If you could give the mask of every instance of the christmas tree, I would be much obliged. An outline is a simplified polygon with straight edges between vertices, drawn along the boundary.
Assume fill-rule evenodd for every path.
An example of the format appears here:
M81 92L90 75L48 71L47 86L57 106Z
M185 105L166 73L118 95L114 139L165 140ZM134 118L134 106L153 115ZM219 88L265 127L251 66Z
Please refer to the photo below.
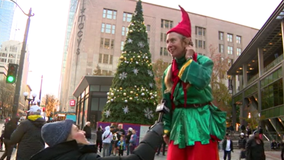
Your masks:
M156 100L157 95L153 72L151 62L151 55L149 51L148 37L146 32L146 28L144 24L142 5L141 0L138 0L134 14L133 14L131 22L128 28L128 33L125 42L124 48L121 57L120 56L118 67L113 80L112 85L108 93L108 100L103 112L102 121L107 122L133 123L140 124L152 124L156 120L154 115L157 103Z

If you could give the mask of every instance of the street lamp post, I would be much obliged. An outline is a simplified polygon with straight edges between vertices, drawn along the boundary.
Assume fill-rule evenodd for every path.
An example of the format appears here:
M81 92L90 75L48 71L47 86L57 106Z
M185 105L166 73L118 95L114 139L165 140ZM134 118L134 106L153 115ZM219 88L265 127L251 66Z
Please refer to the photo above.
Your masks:
M27 112L30 108L30 104L33 104L35 101L35 97L38 95L35 93L32 94L32 98L29 98L28 94L29 95L27 92L24 92L23 94L25 98L26 101L27 99L28 103L28 107ZM38 101L37 100L37 102L38 102Z
M29 31L30 21L30 17L34 16L35 15L31 13L32 11L31 7L29 10L29 13L27 14L23 11L19 5L13 0L11 0L12 2L16 4L23 13L27 16L28 16L24 37L21 52L20 61L18 71L16 86L15 91L14 99L14 103L12 113L12 118L16 118L18 109L19 102L20 90L22 78L24 63L26 49L26 45Z

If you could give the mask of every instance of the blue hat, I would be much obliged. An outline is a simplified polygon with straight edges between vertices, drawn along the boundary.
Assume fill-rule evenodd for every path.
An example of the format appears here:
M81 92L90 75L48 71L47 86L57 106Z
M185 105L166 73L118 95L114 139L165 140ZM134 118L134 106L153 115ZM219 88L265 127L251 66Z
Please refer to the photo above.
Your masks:
M55 122L49 123L44 124L41 130L41 135L44 141L51 147L63 142L67 140L68 137L71 132L72 124L73 126L73 121L67 119L67 120Z

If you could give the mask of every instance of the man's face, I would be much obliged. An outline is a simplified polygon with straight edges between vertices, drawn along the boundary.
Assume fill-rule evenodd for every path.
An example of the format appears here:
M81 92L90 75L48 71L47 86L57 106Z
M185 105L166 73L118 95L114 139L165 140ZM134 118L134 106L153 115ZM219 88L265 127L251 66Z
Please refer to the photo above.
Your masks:
M167 48L168 52L172 55L172 57L176 58L180 58L184 56L186 51L185 50L185 42L183 40L181 35L175 32L170 32L172 33L167 34L167 41L166 39L167 44Z
M71 129L71 133L70 133L69 137L72 137L69 139L73 140L72 139L77 141L77 143L83 144L87 142L86 138L85 137L85 132L81 130L75 125L73 124Z

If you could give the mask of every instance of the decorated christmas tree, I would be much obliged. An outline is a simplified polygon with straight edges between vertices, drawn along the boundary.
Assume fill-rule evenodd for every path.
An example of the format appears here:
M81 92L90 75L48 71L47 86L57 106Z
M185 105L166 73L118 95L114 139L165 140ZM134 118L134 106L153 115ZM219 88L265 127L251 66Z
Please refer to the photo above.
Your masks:
M149 51L148 37L146 32L146 28L144 24L143 12L142 7L141 0L138 0L135 11L128 29L128 32L122 54L120 57L118 67L113 80L112 85L108 93L108 100L103 112L102 121L107 122L133 123L140 124L152 124L156 120L154 117L157 103L156 99L157 95L153 72L151 62L151 55Z

